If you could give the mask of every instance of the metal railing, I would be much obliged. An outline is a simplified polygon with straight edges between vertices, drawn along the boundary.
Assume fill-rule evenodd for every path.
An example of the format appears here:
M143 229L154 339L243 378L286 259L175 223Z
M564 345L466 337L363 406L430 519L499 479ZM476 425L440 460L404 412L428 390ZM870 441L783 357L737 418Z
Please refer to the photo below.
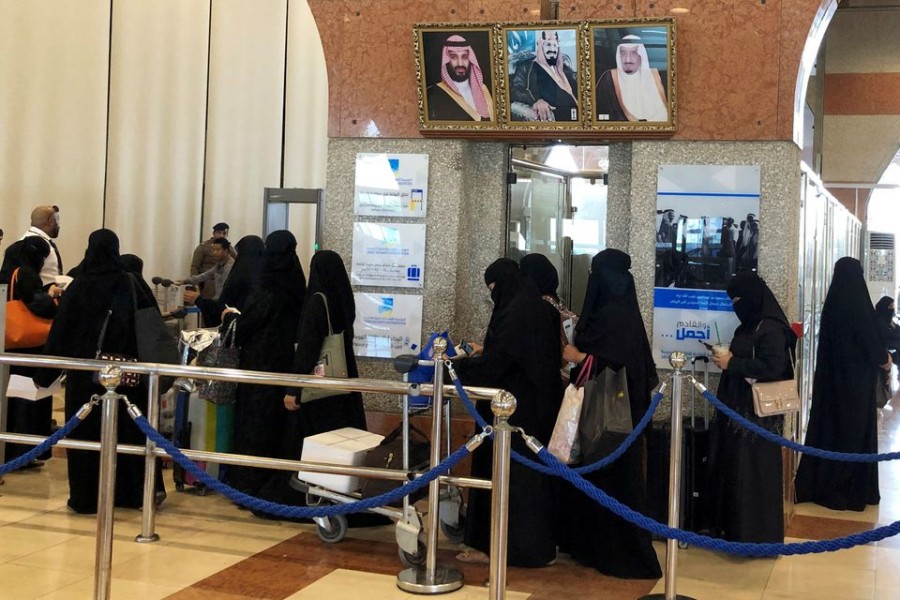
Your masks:
M110 363L100 360L53 357L0 352L0 374L5 375L10 365L66 370L99 371L107 366L148 376L148 421L155 429L159 425L159 377L167 376L295 387L311 387L350 392L376 392L400 395L413 394L432 396L432 468L440 452L442 397L458 395L455 386L442 384L443 370L438 366L435 370L435 384L418 384L362 378L340 379L306 375L147 363ZM412 582L403 581L398 575L398 586L417 593L442 593L450 590L442 579L451 569L436 566L437 538L437 509L439 484L492 490L491 544L489 598L495 600L505 599L508 494L511 427L506 423L515 408L515 399L507 392L493 388L467 387L468 396L481 400L491 400L495 415L494 432L494 468L492 481L468 477L444 475L429 485L429 519L426 531L426 565L418 568ZM61 447L101 452L101 465L95 574L95 599L108 599L110 594L112 549L114 462L115 454L144 455L146 459L141 533L135 539L140 543L160 540L155 531L155 490L156 458L169 455L149 440L144 447L116 443L115 430L118 396L112 387L104 396L103 417L100 442L64 439L57 444ZM384 479L408 482L409 472L401 470L345 466L297 460L276 459L206 451L184 450L183 454L193 460L213 463ZM7 433L4 425L0 430L0 450L5 442L37 445L48 439L41 436ZM0 411L6 412L5 382L0 380ZM458 581L448 582L455 589L462 586L461 573Z

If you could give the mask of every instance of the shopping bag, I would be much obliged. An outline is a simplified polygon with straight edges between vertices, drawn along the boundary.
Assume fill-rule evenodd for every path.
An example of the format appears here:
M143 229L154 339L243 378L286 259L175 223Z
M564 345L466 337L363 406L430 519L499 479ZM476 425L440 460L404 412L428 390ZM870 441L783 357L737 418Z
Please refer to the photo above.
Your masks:
M589 354L583 363L577 380L566 387L563 399L551 437L548 446L548 451L564 463L569 464L577 462L580 457L580 449L578 437L578 431L584 396L584 383L588 378L593 365L593 357Z
M331 322L327 299L323 293L317 291L316 295L321 297L325 306L328 326L328 334L324 339L319 354L319 359L312 374L332 378L348 378L348 373L343 332L334 333ZM339 390L316 388L301 388L300 402L302 403L333 396L347 394L346 390Z
M578 438L582 456L580 461L585 464L592 464L615 450L633 429L631 411L626 372L624 367L617 371L607 367L585 383L583 401L578 430Z
M17 267L11 278L6 306L5 347L8 350L39 347L46 343L53 320L35 316L28 308L25 303L20 300L14 300L14 289L17 282L19 269Z
M216 340L198 355L198 365L203 367L220 368L235 368L239 367L240 351L235 345L234 338L237 318L228 325L224 335L219 336ZM213 404L227 405L234 404L236 397L237 381L208 380L199 386L198 391L199 397Z

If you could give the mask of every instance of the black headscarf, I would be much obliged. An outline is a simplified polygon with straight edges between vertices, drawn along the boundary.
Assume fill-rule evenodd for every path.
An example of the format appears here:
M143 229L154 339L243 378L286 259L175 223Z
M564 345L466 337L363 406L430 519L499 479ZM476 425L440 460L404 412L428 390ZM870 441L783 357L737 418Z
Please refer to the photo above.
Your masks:
M734 311L743 326L752 328L757 326L760 321L767 319L775 320L782 324L785 329L792 331L786 316L774 295L763 280L754 272L741 272L729 281L726 291L731 300L739 299L734 305Z
M317 293L323 293L327 298L332 325L337 332L352 326L355 319L355 303L350 282L343 260L339 254L330 250L320 250L313 255L310 264L310 274L307 292L307 298L311 298Z
M84 259L80 265L81 269L79 274L96 274L123 271L119 251L119 240L116 234L108 229L99 229L90 234Z
M615 369L626 368L633 418L635 422L641 418L649 405L651 390L659 383L652 354L637 299L633 276L629 272L631 260L629 255L617 249L606 249L594 256L582 310L576 329L574 344L580 351L593 355L599 362L599 366L610 366Z
M884 296L875 304L875 310L877 318L883 327L886 326L891 326L895 312L894 308L891 307L895 305L895 301L892 297Z
M559 278L557 270L545 255L538 253L533 253L527 255L520 260L520 267L523 273L534 281L542 295L548 295L558 300L557 290L559 286Z
M237 257L223 287L219 300L221 305L225 305L242 310L246 301L259 284L265 249L265 244L259 236L249 235L240 239L235 246Z
M132 254L124 254L119 258L124 271L137 275L139 277L143 277L143 266L144 264L142 259L136 255Z
M23 268L39 274L43 266L44 260L49 256L50 248L49 244L39 236L28 236L9 246L5 252L2 267L0 271L0 283L10 283L13 274L17 268Z
M843 257L835 263L832 280L822 308L820 331L825 329L828 323L840 321L853 322L862 319L869 321L874 321L874 309L871 302L862 267L857 259L850 257Z
M304 273L296 253L296 240L293 234L286 230L279 230L268 235L265 242L261 280L260 285L266 287L280 290L292 296L296 301L298 305L302 303L306 289L306 281Z

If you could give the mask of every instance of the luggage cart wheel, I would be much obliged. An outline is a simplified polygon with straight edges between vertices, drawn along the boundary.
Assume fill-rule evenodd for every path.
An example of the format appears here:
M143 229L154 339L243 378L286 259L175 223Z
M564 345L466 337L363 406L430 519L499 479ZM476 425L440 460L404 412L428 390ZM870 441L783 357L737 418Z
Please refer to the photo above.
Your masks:
M327 527L317 523L317 532L318 536L323 542L330 543L337 543L344 539L348 530L348 522L346 516L341 515L327 517Z
M679 549L684 549L688 548L688 544L685 542L679 541L678 544Z
M453 525L449 524L444 521L440 521L440 527L446 538L451 542L455 544L463 543L465 528L465 511L461 509L458 519L457 524Z
M426 560L427 549L425 543L421 540L419 540L417 546L417 550L415 554L408 553L401 548L398 548L398 552L401 563L406 567L415 567L422 566Z
M176 481L175 486L176 491L181 492L183 492L185 488L185 484L182 482L177 482Z
M206 485L202 484L198 484L196 487L196 491L198 496L205 496L209 493L209 489Z

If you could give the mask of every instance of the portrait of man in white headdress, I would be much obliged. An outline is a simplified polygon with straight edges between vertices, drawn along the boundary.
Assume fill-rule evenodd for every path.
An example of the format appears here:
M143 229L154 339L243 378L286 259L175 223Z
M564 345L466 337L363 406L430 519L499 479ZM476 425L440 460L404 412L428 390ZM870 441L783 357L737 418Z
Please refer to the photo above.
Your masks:
M427 119L432 121L491 122L495 120L492 92L492 80L489 30L474 30L422 32L425 66Z
M595 93L596 120L601 121L644 122L667 122L669 118L665 73L651 65L645 41L639 35L629 34L622 37L614 49L616 67L603 70L598 78ZM606 49L597 44L597 35L602 34L615 34L616 30L597 29L595 33L595 64L599 65L603 64L600 54Z

